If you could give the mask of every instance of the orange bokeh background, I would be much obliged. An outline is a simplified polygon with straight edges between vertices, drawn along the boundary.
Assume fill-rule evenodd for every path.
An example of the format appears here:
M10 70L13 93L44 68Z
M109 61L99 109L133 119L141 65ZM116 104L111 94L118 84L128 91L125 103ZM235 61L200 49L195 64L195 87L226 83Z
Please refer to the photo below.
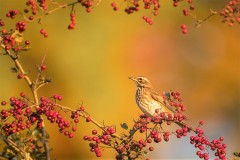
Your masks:
M181 34L180 24L194 25L194 19L190 17L185 17L181 15L184 3L177 8L173 8L171 2L163 2L158 16L154 18L154 25L150 26L141 19L150 12L142 11L127 16L123 11L114 12L110 6L111 1L103 1L89 15L81 6L76 6L77 25L75 30L68 31L66 26L70 23L69 8L64 9L43 18L42 22L44 29L48 31L50 37L44 38L38 33L42 26L34 23L29 25L24 38L31 40L31 50L21 55L21 61L26 70L30 72L30 76L34 78L36 74L35 64L39 64L46 53L47 76L54 81L40 91L39 95L50 96L56 93L63 95L62 104L73 108L83 103L86 109L95 119L108 125L116 125L118 133L122 133L120 123L125 122L132 126L132 119L136 119L141 112L135 103L135 84L127 77L142 75L148 77L155 89L161 93L170 89L180 91L187 109L186 114L188 115L190 124L196 126L199 120L204 120L207 124L203 126L209 138L225 137L225 141L228 145L228 154L230 158L233 151L240 151L240 111L239 107L240 89L240 53L239 42L240 32L238 23L232 27L222 24L220 16L214 16L196 29L189 27L189 33L185 35ZM92 129L96 129L96 127L81 120L74 137L70 139L59 133L56 125L47 124L46 128L50 136L51 157L58 159L96 159L95 155L89 151L88 143L82 140L83 135L90 135ZM189 144L189 138L177 139L172 135L170 142L154 145L155 151L148 156L154 159L196 159L195 148ZM1 56L0 61L0 100L7 99L23 91L30 95L30 91L23 80L17 80L16 75L10 72L10 67L14 65L7 56ZM196 4L196 13L198 19L203 19L210 13L209 9L219 10L228 1L201 1ZM23 3L18 1L10 2L0 0L0 17L4 17L8 9L23 9ZM104 149L102 159L114 159L115 153L108 149ZM121 4L120 10L124 9L125 4ZM120 4L120 1L115 1Z

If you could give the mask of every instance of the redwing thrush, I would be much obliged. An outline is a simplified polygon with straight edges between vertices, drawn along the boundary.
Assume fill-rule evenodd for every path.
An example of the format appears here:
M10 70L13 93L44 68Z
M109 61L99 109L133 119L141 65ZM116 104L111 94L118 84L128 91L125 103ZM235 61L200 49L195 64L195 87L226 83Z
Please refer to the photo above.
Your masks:
M156 109L158 109L160 113L163 112L167 113L168 114L173 114L177 112L165 101L161 95L154 90L150 83L148 79L144 77L130 77L128 78L134 81L135 81L137 88L136 94L135 99L136 97L136 102L139 107L146 116L153 117L155 114L156 116ZM185 126L185 123L181 122L177 122L175 123L182 127ZM187 128L190 130L192 130L192 128Z

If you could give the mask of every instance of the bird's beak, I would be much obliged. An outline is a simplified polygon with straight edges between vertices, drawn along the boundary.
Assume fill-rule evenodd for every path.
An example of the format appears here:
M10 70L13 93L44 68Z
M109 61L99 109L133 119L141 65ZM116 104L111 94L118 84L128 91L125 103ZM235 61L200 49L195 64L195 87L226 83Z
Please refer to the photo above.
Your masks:
M136 81L136 78L132 77L129 77L130 80Z

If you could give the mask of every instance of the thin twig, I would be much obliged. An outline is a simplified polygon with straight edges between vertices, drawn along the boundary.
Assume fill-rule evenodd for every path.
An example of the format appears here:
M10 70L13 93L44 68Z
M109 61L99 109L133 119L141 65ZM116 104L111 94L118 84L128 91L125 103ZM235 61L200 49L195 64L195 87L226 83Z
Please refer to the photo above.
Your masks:
M38 68L38 73L35 83L34 90L36 90L36 92L39 88L38 84L40 79L41 73L42 75L41 69ZM46 54L45 54L41 62L41 65L39 66L43 65L46 58Z
M196 24L194 26L195 28L199 27L202 23L206 21L218 13L218 12L211 10L210 9L211 13L211 14L207 16L207 17L202 20L197 20Z
M91 118L91 119L90 123L91 122L99 128L104 131L105 131L106 128L105 125L101 125L100 123L95 120ZM63 110L68 111L74 112L77 111L71 108L67 107L57 104L55 105L59 107ZM80 116L86 119L86 118L90 116L87 112L83 111L79 113ZM121 136L118 135L114 133L115 134L110 135L113 137L117 137L115 138L121 139Z
M9 137L6 139L4 139L4 142L9 145L17 152L23 157L24 157L25 160L32 160L32 157L31 159L30 154L18 147L16 143L14 143Z
M26 20L30 22L34 21L39 20L44 16L51 14L61 9L63 9L67 7L72 6L80 2L78 2L77 0L77 2L73 2L68 4L64 4L60 5L59 3L58 7L55 8L49 11L44 12L43 15L36 17L32 20L31 21L27 19Z

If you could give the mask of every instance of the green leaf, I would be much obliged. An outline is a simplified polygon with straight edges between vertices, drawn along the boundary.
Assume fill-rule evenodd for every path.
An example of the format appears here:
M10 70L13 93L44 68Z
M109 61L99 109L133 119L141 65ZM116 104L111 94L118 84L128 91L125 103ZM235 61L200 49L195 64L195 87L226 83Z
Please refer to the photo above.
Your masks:
M165 95L169 100L171 96L171 91L167 92L165 92Z
M128 129L128 125L125 123L121 123L120 125L123 129L127 130Z

